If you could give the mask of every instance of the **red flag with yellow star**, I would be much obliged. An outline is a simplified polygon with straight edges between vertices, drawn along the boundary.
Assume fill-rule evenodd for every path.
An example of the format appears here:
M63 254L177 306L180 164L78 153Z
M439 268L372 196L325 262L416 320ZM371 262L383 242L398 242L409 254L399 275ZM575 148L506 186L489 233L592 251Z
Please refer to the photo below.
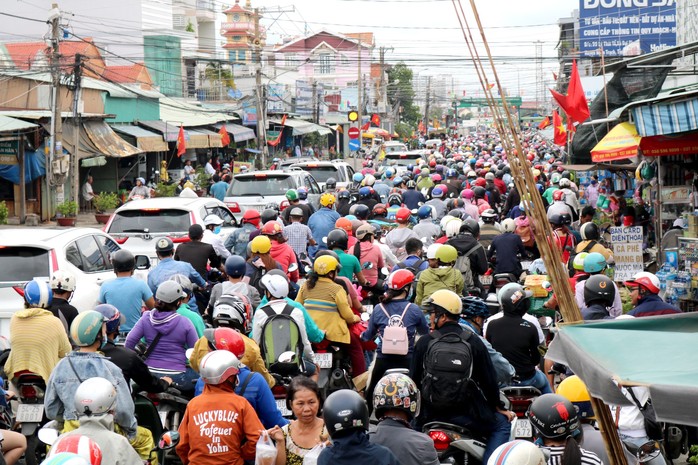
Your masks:
M564 125L560 116L556 110L553 110L552 114L552 118L554 131L554 143L557 145L564 146L567 142L567 133L565 125Z

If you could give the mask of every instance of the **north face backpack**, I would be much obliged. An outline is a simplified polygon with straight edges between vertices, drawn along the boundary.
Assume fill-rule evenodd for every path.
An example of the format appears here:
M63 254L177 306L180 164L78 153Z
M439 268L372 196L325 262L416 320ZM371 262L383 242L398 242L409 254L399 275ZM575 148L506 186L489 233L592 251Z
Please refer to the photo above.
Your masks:
M287 303L281 313L276 313L269 303L257 310L265 313L268 317L261 329L260 342L261 356L269 370L274 373L291 375L298 370L302 363L303 345L300 329L297 323L291 316L294 308ZM296 356L290 361L280 361L278 357L285 352L293 352Z
M434 409L452 409L454 405L462 405L468 401L468 388L472 372L473 364L472 351L468 341L472 334L468 331L457 333L443 333L435 329L432 333L433 340L429 342L424 359L424 373L422 383L422 396Z
M475 287L475 283L471 267L470 255L479 249L482 248L482 244L477 244L468 251L461 255L459 254L456 260L454 267L456 270L460 271L463 277L464 283L464 289L471 289Z

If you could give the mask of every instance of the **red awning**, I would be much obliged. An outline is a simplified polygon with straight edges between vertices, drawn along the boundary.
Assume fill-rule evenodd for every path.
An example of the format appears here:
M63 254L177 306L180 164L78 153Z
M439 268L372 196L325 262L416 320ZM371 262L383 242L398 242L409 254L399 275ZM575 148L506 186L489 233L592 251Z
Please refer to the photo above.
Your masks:
M666 135L646 137L642 137L639 146L644 156L653 157L658 156L681 155L691 155L698 154L698 132L690 132L671 135Z

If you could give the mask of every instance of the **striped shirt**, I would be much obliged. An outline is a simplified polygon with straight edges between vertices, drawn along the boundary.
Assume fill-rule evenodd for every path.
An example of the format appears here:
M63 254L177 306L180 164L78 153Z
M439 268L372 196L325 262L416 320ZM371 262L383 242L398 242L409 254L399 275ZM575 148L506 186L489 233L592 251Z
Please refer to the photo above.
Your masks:
M545 447L550 451L550 456L548 459L548 465L562 465L563 461L562 460L565 447L563 446L552 446L550 447ZM580 447L580 449L582 456L581 461L581 465L609 465L602 462L597 455Z
M301 255L303 253L307 253L307 249L309 241L312 237L312 234L310 228L300 222L294 222L289 225L284 227L283 233L286 238L288 243L297 255Z
M328 278L321 277L312 289L308 288L307 282L302 285L295 300L303 305L321 330L325 331L327 339L336 342L349 344L350 340L349 330L347 325L359 321L359 317L351 311L347 294L341 285L337 284Z

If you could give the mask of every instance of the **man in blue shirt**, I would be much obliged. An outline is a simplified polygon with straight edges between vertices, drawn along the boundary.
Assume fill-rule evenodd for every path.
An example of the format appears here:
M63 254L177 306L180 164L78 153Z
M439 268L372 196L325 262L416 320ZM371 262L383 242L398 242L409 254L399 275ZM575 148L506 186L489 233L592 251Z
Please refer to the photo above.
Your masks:
M334 195L330 193L323 193L320 199L321 208L316 212L311 215L308 222L308 226L311 230L313 238L318 245L309 247L309 252L313 257L317 250L328 249L323 239L335 228L335 223L341 216L333 209L336 199Z
M181 274L189 278L192 283L202 287L206 287L206 282L196 270L188 262L176 261L173 259L174 249L174 245L171 239L167 238L160 238L156 244L156 253L160 263L155 267L151 269L148 275L148 285L152 293L155 294L157 288L162 282L167 281L174 275ZM189 302L192 311L199 312L195 299Z
M213 183L210 189L211 196L221 201L224 201L225 196L228 189L229 185L225 180L221 180L221 178L218 174L214 174L212 178Z
M399 269L408 269L414 273L415 275L428 268L428 261L422 258L423 252L423 244L421 240L416 238L410 238L405 243L405 250L408 255L405 260L395 265L391 271L395 271Z

